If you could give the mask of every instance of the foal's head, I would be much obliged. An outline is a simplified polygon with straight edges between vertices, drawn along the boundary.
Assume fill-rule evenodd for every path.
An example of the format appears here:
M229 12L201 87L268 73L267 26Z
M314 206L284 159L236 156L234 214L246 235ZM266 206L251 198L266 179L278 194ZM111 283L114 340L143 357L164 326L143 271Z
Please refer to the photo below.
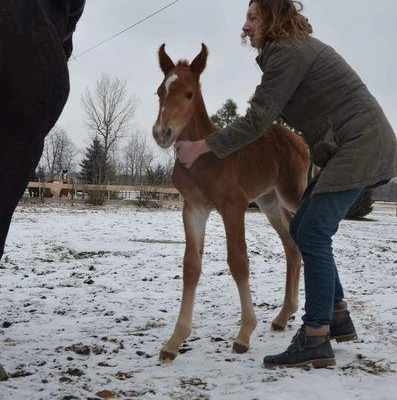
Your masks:
M203 43L201 51L190 64L185 60L180 61L175 65L165 51L165 43L159 48L159 59L160 67L164 74L164 78L157 91L159 99L159 113L156 121L153 127L153 136L159 146L163 148L167 148L171 146L191 120L197 105L202 102L202 98L200 89L199 78L205 67L208 53L207 48Z

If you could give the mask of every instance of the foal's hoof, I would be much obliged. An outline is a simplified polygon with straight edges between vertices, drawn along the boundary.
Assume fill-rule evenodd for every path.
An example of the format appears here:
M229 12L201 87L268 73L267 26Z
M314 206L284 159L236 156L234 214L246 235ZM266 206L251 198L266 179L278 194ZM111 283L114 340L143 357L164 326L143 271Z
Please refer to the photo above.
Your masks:
M233 345L232 352L234 353L241 354L246 353L249 349L250 348L246 345L236 342L234 342Z
M280 324L275 321L273 321L271 325L271 330L274 331L284 331L285 329L285 325Z
M160 353L159 360L163 363L169 363L173 361L176 357L178 355L169 351L163 350L162 349Z

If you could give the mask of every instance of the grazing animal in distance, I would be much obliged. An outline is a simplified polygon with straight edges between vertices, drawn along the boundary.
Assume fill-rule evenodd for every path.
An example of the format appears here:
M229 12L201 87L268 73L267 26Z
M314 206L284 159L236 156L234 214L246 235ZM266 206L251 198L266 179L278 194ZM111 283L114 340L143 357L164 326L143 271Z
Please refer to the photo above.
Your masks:
M40 189L37 187L29 187L28 189L29 197L32 198L39 197L40 195ZM38 182L38 179L35 171L32 171L29 177L29 181L36 182Z
M68 175L68 171L67 169L63 169L60 174L59 177L59 182L62 184L68 184L68 179L69 179ZM59 196L60 198L65 197L67 198L69 194L70 190L66 188L61 188L59 192Z
M284 248L287 267L284 302L279 313L272 322L273 329L284 329L288 320L297 310L301 255L289 232L290 215L297 210L307 184L307 175L310 163L309 148L301 137L279 125L273 124L260 138L238 151L220 160L211 152L203 154L188 170L176 159L172 176L173 183L183 196L183 220L186 242L183 266L183 289L180 310L173 334L160 351L160 361L167 362L175 358L183 341L190 335L195 294L201 271L206 222L211 210L216 210L222 217L226 234L227 248L227 262L238 289L241 305L241 326L233 344L233 352L242 353L249 349L251 335L256 326L256 318L252 302L249 283L249 263L245 238L245 227L244 216L250 201L254 201L265 214L280 238ZM200 87L200 76L205 68L208 54L206 46L202 43L202 49L190 64L185 60L174 63L165 51L165 45L161 46L158 53L160 67L165 76L157 91L159 99L159 113L153 128L153 136L160 148L168 148L177 140L200 140L219 129L211 121L206 110Z

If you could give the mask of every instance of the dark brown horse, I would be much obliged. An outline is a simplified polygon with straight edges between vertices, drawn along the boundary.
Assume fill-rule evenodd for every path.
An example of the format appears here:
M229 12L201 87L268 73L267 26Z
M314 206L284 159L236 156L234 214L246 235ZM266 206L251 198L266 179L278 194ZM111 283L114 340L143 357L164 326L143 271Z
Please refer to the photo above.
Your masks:
M69 94L69 79L67 63L72 51L72 35L77 22L83 11L85 0L1 0L0 5L0 100L0 259L3 254L5 242L14 210L28 183L31 172L35 170L41 156L45 137L59 118ZM5 379L6 375L0 365L0 380Z
M0 90L1 94L0 107L0 193L0 257L2 256L5 242L13 212L28 183L30 174L36 167L42 153L44 139L60 116L69 94L69 79L67 62L72 52L72 34L79 18L83 11L85 0L2 0L0 4L1 21L0 26Z
M276 329L283 329L298 306L298 291L301 262L300 254L288 231L291 214L297 209L306 186L309 163L309 151L304 141L296 134L278 125L272 125L259 139L224 159L219 159L212 153L203 154L188 170L177 160L173 172L173 183L184 197L183 218L186 240L184 260L182 301L179 316L173 333L160 352L160 360L165 361L174 360L182 343L191 333L192 315L196 287L200 276L206 222L211 210L216 209L223 219L227 241L227 260L238 289L241 305L241 328L234 341L233 348L235 352L242 353L248 350L251 335L256 325L256 318L251 298L249 283L249 266L245 238L244 216L249 202L254 200L266 215L279 236L284 247L287 266L287 272L284 304L271 325ZM160 67L164 74L164 79L157 91L159 98L159 114L153 129L153 136L160 147L168 148L177 140L198 140L217 130L208 116L201 93L199 79L206 64L207 50L204 44L201 51L190 65L187 61L180 61L175 65L165 51L165 45L161 46L159 52Z

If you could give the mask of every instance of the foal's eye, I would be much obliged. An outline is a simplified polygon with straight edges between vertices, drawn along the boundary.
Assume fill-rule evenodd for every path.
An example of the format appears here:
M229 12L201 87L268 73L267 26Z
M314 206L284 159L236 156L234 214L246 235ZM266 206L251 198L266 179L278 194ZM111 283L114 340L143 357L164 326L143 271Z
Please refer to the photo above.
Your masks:
M190 100L190 98L191 100L193 96L193 92L190 91L186 93L186 98Z

